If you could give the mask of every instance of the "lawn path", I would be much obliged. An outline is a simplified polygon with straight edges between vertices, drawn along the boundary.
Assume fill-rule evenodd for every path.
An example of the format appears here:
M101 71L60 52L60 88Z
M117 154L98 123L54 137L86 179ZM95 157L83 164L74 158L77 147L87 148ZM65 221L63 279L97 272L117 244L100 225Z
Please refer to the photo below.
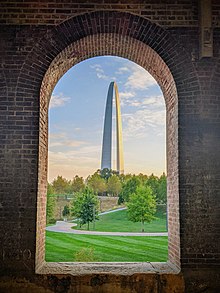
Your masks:
M118 208L116 209L103 212L99 213L99 215L103 215L111 213L116 212L127 209L127 207L121 207L123 208Z
M48 231L64 233L81 234L92 235L96 235L115 236L168 236L168 234L167 232L163 233L149 233L143 232L139 233L133 232L107 232L95 231L75 230L70 227L77 226L77 224L75 223L71 223L63 221L58 221L57 220L56 225L46 227L47 232Z

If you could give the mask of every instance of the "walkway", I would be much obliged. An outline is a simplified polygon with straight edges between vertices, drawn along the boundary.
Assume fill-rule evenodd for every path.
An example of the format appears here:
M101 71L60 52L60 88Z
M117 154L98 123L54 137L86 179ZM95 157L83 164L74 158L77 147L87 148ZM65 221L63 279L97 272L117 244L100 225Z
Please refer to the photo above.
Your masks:
M80 234L92 235L119 236L168 236L168 234L167 232L163 233L148 233L144 232L140 233L128 232L108 232L94 231L80 230L76 230L70 228L78 225L75 223L71 223L62 221L58 221L57 220L56 225L46 227L47 232L48 231L65 233Z

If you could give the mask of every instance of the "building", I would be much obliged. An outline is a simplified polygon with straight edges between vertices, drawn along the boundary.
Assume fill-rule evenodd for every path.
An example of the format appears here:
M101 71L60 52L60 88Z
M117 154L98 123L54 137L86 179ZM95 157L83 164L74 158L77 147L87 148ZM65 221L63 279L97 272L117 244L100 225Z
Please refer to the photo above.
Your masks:
M124 173L124 159L123 152L122 129L122 124L121 117L120 102L117 84L115 82L111 82L109 86L106 104L105 115L104 119L103 140L102 149L101 170L105 168L112 169L112 116L113 94L113 90L115 90L116 112L116 144L117 166L117 171L120 175Z
M78 0L60 1L15 1L1 1L0 14L0 191L0 292L106 292L123 293L158 292L215 293L220 292L220 148L220 4L218 0L174 0L124 1L106 0L82 1ZM167 128L168 224L169 233L168 243L168 263L116 264L96 264L46 263L44 258L45 244L48 134L48 106L52 91L57 82L69 68L86 59L102 55L115 55L130 59L145 68L156 80L162 89L166 104Z

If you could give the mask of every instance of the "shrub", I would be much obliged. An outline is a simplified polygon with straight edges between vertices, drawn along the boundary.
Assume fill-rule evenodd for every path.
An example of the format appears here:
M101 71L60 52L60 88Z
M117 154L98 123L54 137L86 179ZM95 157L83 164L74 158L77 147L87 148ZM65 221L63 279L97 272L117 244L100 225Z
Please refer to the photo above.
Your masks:
M84 247L83 249L82 247L79 251L75 253L75 257L74 257L76 262L96 262L98 261L97 257L95 257L94 253L94 249L90 247Z

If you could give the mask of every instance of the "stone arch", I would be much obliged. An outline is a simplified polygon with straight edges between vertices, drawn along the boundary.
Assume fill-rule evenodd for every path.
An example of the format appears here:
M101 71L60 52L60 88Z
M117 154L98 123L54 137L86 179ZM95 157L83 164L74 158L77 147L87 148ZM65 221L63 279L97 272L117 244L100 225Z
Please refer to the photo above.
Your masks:
M39 145L38 178L37 223L36 262L38 269L44 261L44 240L46 197L47 159L47 114L49 101L53 88L61 76L71 67L77 63L88 58L103 55L114 55L124 57L137 63L150 72L159 84L164 94L167 111L168 171L169 189L168 193L169 229L169 261L179 267L181 266L181 253L180 230L181 214L179 214L179 164L181 157L179 149L179 142L180 130L178 132L180 115L178 108L178 103L183 101L186 96L192 96L199 87L190 57L180 44L175 41L167 31L143 18L123 12L116 12L101 11L77 16L48 31L45 36L35 47L32 52L28 55L19 78L18 85L34 94L39 103ZM23 78L34 73L32 84L25 87L22 83ZM186 82L192 87L185 88ZM188 83L193 79L195 83Z

